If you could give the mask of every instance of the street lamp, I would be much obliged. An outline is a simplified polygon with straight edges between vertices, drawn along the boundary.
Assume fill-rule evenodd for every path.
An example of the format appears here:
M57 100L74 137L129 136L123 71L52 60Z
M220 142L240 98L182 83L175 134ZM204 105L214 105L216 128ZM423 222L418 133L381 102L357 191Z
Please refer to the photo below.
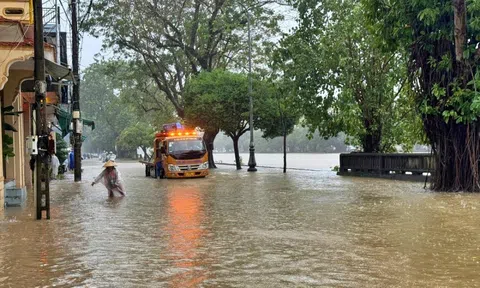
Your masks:
M252 172L257 171L256 166L255 156L254 139L253 116L253 110L252 87L252 52L251 42L250 19L250 13L247 8L247 18L248 40L248 53L249 63L248 82L249 80L248 89L250 105L249 110L250 117L249 121L250 133L250 141L249 152L250 152L248 164L249 167L247 171Z

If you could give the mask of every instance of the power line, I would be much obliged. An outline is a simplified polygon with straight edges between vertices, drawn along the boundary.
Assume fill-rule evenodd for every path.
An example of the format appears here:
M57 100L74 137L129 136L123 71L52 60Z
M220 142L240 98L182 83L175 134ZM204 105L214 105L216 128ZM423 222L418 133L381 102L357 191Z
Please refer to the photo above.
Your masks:
M23 40L25 36L28 31L28 29L25 29L24 33L23 34L19 40L18 38L18 42L15 47L11 48L5 58L0 64L0 66L3 65L3 64L9 57L12 51L13 51L18 48L18 47L22 42L23 44ZM16 42L15 40L14 42Z
M72 23L69 17L69 12L68 14L64 6L62 1L61 0L57 2L61 3L60 4L62 8L62 10L63 10L70 25L70 29L72 27Z

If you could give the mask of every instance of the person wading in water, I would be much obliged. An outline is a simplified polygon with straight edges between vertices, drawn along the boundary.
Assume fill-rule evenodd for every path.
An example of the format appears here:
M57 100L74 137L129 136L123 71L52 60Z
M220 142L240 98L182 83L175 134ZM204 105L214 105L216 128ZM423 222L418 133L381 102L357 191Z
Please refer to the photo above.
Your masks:
M118 165L113 161L109 160L102 166L106 168L95 178L96 179L92 182L92 186L102 181L106 188L107 188L109 197L119 196L121 197L127 195L123 186L123 182L121 178L120 172L114 167Z

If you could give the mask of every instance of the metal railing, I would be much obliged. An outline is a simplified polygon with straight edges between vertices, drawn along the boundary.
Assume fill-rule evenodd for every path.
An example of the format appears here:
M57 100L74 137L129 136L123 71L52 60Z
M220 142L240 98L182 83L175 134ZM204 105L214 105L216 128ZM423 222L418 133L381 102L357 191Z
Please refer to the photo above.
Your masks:
M367 176L377 176L397 174L406 175L421 175L425 173L431 173L435 167L435 163L433 155L429 153L393 153L389 154L373 153L342 153L340 156L340 165L338 175Z

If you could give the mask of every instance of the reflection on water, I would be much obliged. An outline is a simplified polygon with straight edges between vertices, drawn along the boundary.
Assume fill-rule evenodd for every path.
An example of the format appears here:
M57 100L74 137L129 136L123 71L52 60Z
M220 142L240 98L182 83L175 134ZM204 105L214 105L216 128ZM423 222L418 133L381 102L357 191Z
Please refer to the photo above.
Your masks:
M421 184L373 179L339 177L327 170L314 172L290 171L286 176L276 170L261 169L254 174L223 167L215 171L209 178L194 180L157 180L143 177L143 167L135 163L121 163L119 167L125 179L127 198L108 198L104 187L88 185L99 172L102 164L96 161L85 161L84 183L72 183L71 179L52 182L52 219L48 221L35 221L30 206L26 208L9 208L0 223L0 287L7 287L254 287L302 287L307 286L356 287L473 287L480 282L480 195L435 193L424 191Z
M177 272L171 279L170 284L174 287L194 287L205 280L207 277L199 250L202 245L204 232L202 226L204 219L202 203L202 195L195 186L183 186L179 185L176 187L167 187L167 200L168 204L167 213L167 223L163 230L169 236L167 248L163 256L171 261L172 267L168 268ZM184 181L183 185L191 185Z

